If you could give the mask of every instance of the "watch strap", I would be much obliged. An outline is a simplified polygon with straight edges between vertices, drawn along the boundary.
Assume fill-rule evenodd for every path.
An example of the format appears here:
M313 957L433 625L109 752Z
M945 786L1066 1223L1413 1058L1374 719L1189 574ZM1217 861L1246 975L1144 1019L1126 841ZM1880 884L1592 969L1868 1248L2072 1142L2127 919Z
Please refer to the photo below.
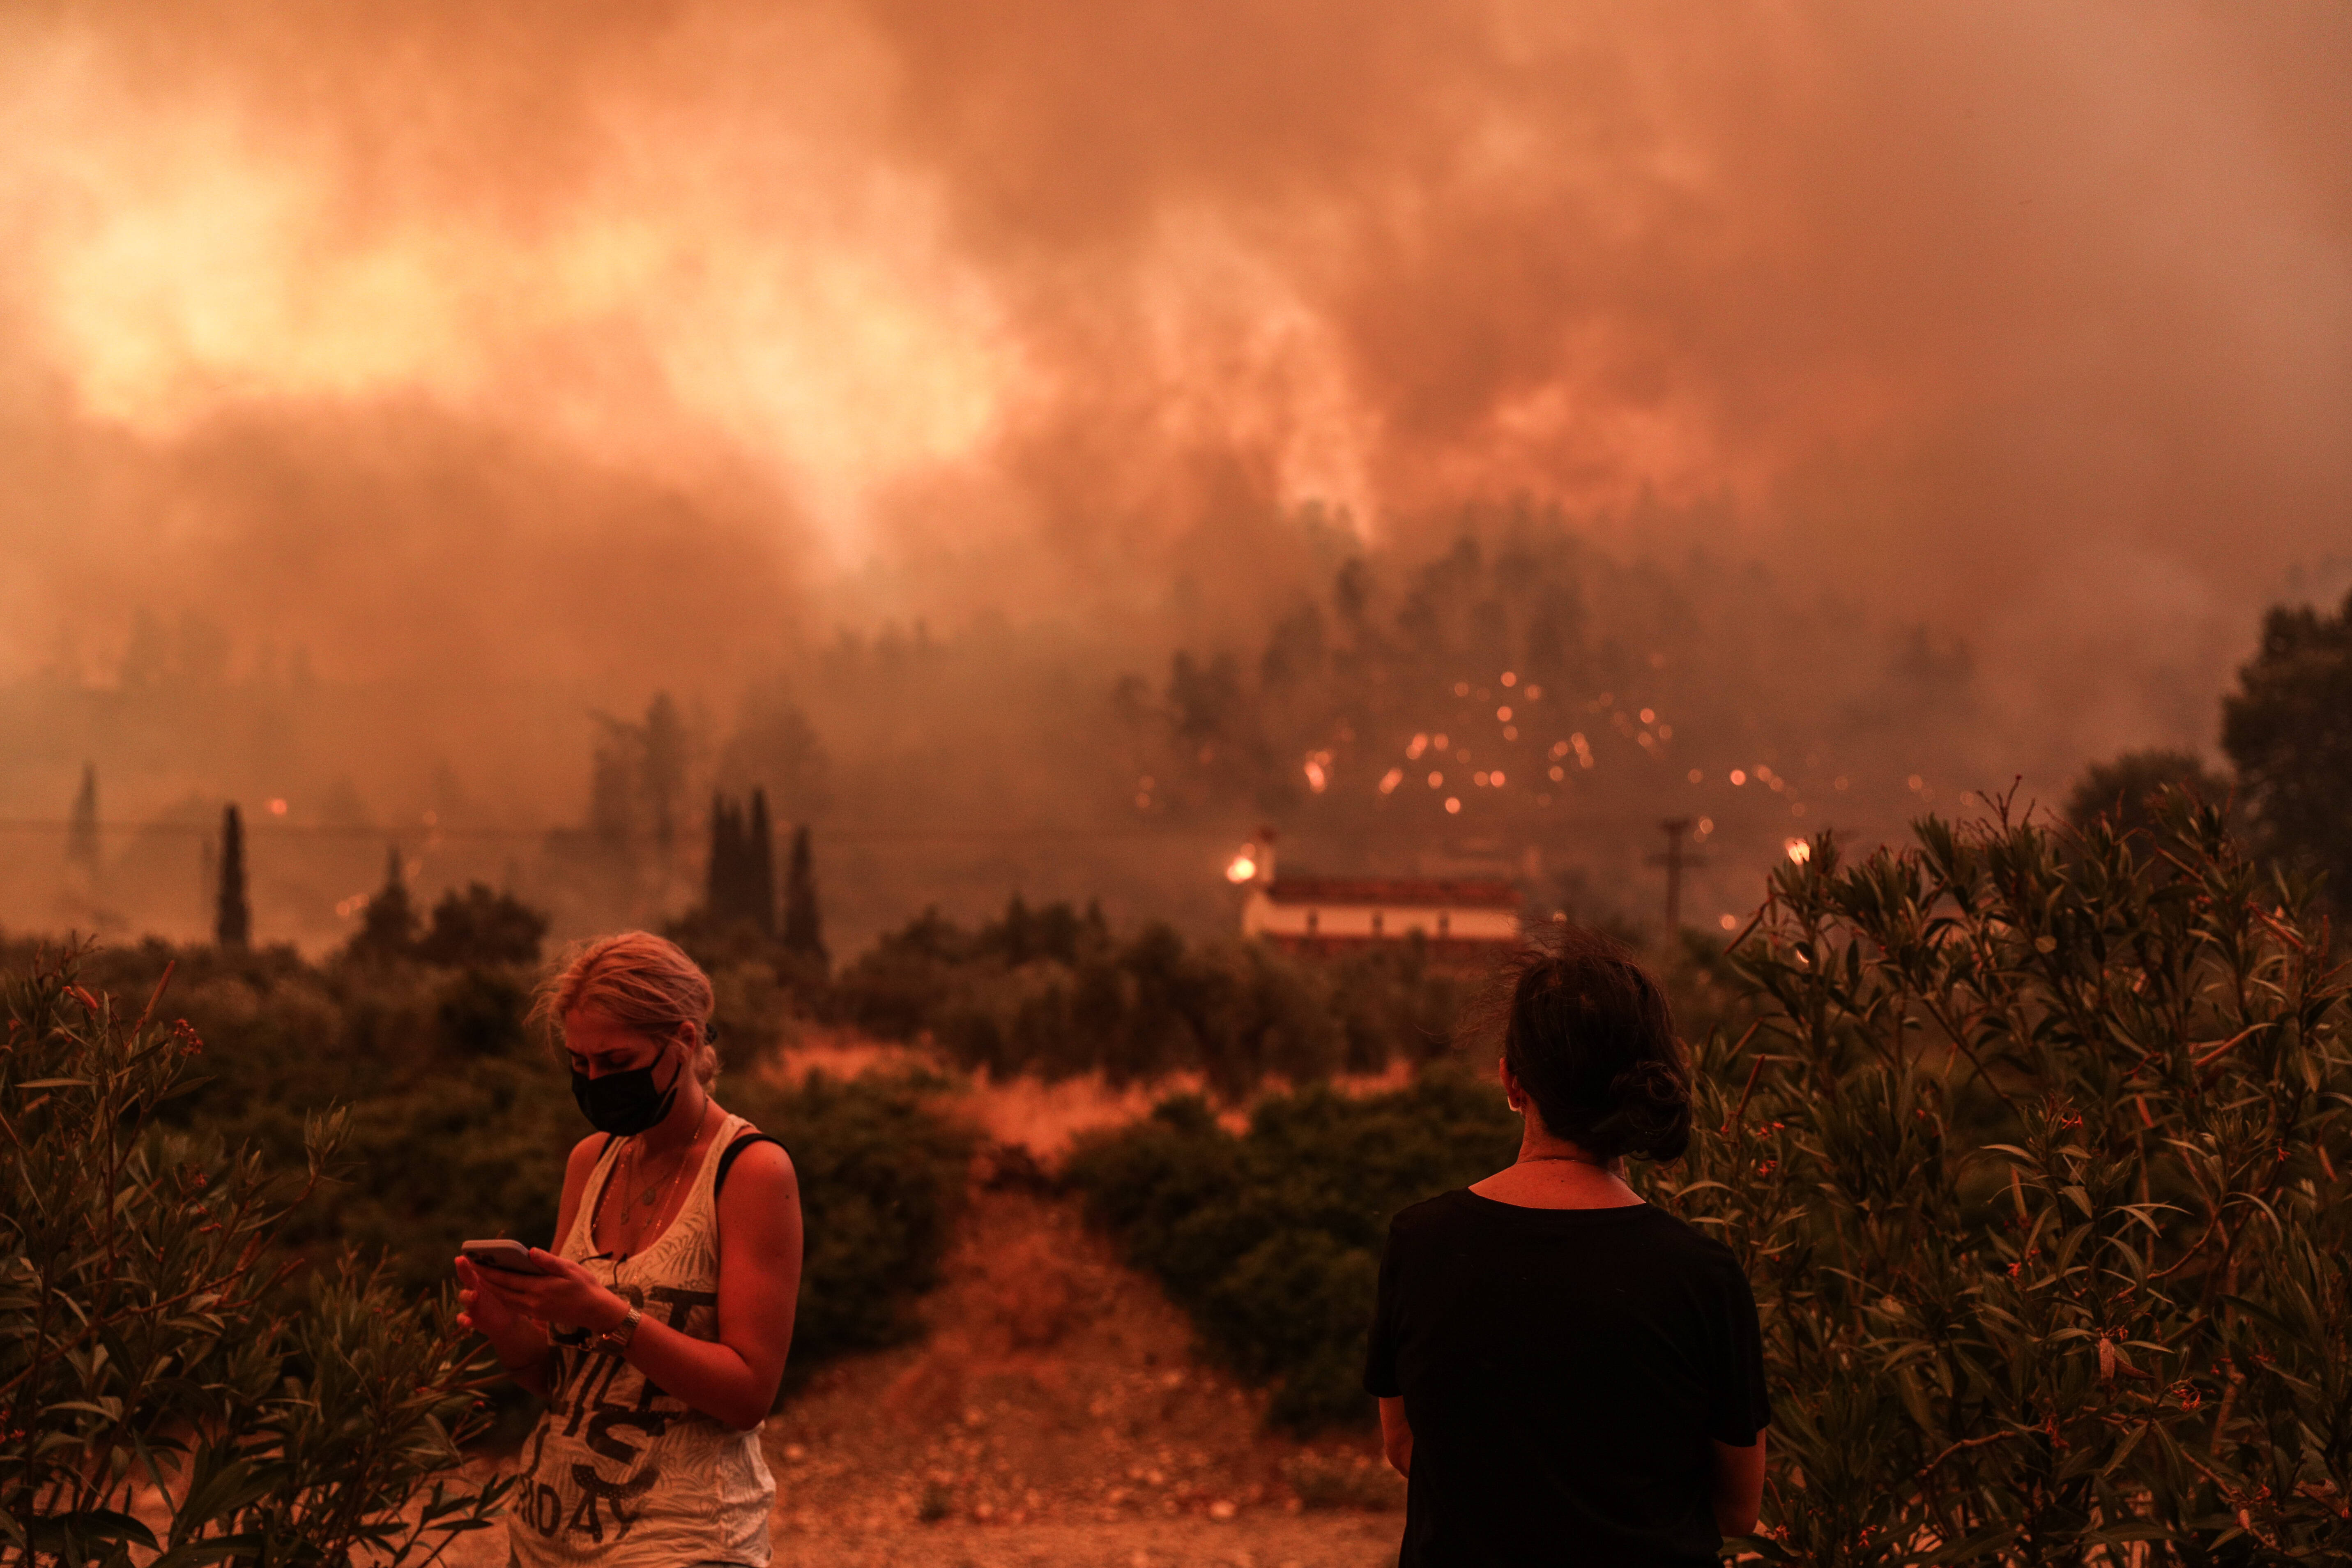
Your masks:
M643 1315L641 1308L631 1305L622 1322L614 1329L601 1333L596 1338L597 1346L616 1354L624 1353L633 1340L635 1332Z

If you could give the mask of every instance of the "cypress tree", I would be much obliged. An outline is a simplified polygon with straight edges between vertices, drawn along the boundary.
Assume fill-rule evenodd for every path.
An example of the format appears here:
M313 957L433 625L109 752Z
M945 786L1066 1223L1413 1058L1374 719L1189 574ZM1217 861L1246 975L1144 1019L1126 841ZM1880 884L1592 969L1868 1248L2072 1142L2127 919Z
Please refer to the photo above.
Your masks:
M762 933L772 938L776 933L776 894L772 828L763 789L755 788L751 794L750 824L745 845L744 871L744 913Z
M706 911L713 925L723 926L753 918L755 894L751 887L749 836L741 806L722 795L713 795L710 857L707 872Z
M706 915L715 922L723 909L723 882L728 856L726 826L726 804L724 795L714 791L709 816L709 841L707 862L704 909Z
M82 868L86 872L96 873L100 858L98 792L94 765L86 763L80 785L72 807L67 850L68 861Z
M676 817L686 773L687 733L676 702L667 691L656 693L649 704L642 728L642 790L651 814L654 838L665 869L668 867L676 834Z
M814 879L810 831L804 824L794 830L784 894L782 942L787 951L814 958L822 964L828 957L822 936L820 907Z
M251 930L241 818L235 802L224 807L222 847L215 928L216 943L224 948L243 949L249 944Z

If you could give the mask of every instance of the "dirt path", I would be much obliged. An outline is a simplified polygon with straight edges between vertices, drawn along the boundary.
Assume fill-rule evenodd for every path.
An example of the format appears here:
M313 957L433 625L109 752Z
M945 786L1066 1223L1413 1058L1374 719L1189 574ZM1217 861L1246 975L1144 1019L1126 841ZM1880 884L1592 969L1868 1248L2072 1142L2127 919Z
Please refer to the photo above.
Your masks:
M1194 1563L1252 1568L1383 1568L1394 1563L1402 1489L1368 1436L1307 1447L1263 1432L1261 1398L1194 1364L1189 1326L1151 1284L1120 1267L1066 1204L1019 1191L979 1194L928 1313L933 1331L923 1344L842 1363L821 1372L768 1424L763 1439L779 1490L772 1533L777 1568L1159 1568ZM459 1568L496 1568L506 1560L501 1531L452 1554Z

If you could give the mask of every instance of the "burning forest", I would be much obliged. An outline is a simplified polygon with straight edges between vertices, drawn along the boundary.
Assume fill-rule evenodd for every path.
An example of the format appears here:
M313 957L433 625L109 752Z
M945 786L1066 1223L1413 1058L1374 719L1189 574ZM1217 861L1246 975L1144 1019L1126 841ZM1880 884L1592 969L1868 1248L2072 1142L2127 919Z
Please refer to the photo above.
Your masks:
M1328 1565L1524 1559L1557 1525L1598 1561L2342 1563L2352 1551L2345 1199L2352 716L2352 25L2325 9L1818 4L1739 13L1521 4L959 7L916 0L327 8L196 0L173 8L26 5L0 16L0 1556L31 1564L227 1559ZM1661 1426L1560 1416L1679 1334L1708 1349L1705 1406L1629 1397ZM1502 1344L1538 1314L1622 1355L1524 1354L1501 1390L1454 1343ZM1529 1471L1492 1434L1607 1428L1622 1442ZM1515 1224L1539 1262L1481 1277L1477 1238ZM685 1466L726 1499L682 1510L662 1475Z

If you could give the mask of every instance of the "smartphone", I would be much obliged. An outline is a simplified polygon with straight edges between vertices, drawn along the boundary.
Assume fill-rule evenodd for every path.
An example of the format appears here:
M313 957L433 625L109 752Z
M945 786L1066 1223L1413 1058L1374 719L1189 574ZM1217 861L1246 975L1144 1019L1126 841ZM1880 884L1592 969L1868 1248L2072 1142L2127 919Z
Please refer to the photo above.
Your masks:
M461 1255L478 1267L526 1275L541 1275L546 1272L530 1258L529 1247L511 1239L466 1240L462 1245Z

